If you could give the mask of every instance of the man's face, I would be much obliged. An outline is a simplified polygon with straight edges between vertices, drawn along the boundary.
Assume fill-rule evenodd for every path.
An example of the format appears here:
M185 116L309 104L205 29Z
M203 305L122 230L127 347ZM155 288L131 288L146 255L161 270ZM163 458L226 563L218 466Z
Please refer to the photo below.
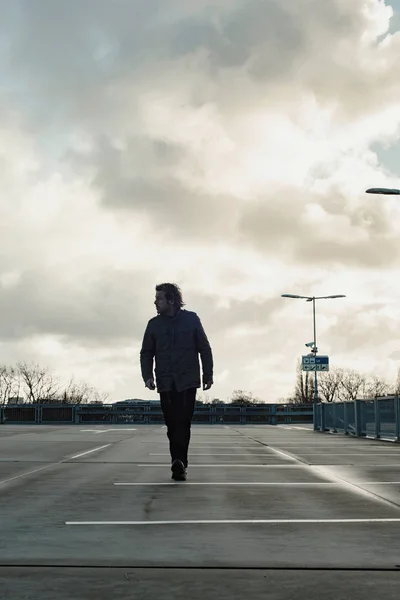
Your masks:
M158 313L161 314L165 313L169 308L170 306L167 301L165 294L165 292L161 291L157 291L156 294L155 301L155 305Z

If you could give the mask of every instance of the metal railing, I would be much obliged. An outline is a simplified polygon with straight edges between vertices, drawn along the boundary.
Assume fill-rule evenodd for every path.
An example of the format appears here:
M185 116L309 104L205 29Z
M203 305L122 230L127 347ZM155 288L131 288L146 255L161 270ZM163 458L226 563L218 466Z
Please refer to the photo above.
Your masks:
M29 404L7 405L0 407L0 423L7 424L123 424L131 423L140 424L164 423L163 415L160 403L142 404L130 405L125 407L112 405L67 405ZM216 405L196 405L192 423L215 424L227 423L234 424L266 424L273 425L282 424L313 423L313 404L304 405L288 404L260 404L253 406L244 406L220 404Z
M378 399L355 400L354 402L321 403L316 406L316 412L314 422L314 431L329 431L362 437L400 442L400 400L397 395Z

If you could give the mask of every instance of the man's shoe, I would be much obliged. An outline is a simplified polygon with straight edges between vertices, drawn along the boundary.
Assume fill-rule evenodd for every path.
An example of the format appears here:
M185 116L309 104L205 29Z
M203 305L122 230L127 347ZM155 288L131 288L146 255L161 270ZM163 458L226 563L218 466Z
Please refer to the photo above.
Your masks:
M176 481L185 481L186 479L186 470L184 465L182 461L178 460L175 460L172 464L171 471L172 469L172 478Z

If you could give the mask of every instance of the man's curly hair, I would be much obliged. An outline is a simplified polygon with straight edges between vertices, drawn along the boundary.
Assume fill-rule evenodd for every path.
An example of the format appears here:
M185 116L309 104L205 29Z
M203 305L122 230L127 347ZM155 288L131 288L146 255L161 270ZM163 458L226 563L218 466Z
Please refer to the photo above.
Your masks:
M167 301L174 301L175 306L178 308L182 308L185 304L182 298L182 292L177 284L169 283L162 283L155 286L156 291L164 291Z

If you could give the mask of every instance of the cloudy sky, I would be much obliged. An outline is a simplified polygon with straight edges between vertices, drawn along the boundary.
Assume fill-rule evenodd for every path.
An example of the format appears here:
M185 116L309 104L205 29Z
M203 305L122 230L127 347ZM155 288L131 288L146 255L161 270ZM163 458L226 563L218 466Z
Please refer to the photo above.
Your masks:
M171 281L181 285L187 309L198 312L213 347L216 380L210 396L226 400L235 389L242 389L270 403L293 393L296 364L312 337L311 303L280 298L281 293L316 295L347 294L345 299L320 301L317 306L319 352L329 354L332 365L395 378L400 361L400 199L364 194L370 186L400 187L400 0L67 0L0 0L0 248L0 362L34 361L48 367L67 382L72 375L108 393L111 401L132 397L155 398L156 394L143 388L138 355L145 326L155 314L153 303L156 283Z

